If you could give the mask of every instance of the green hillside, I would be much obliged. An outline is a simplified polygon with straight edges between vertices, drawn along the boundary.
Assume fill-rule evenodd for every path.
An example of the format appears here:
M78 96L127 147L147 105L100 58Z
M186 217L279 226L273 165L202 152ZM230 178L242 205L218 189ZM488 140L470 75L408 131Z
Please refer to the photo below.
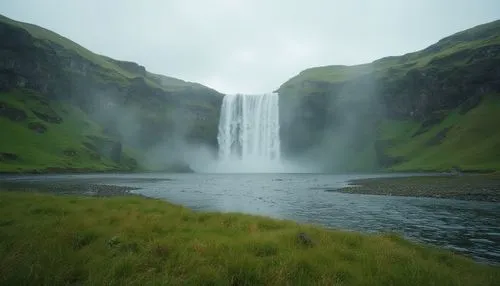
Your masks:
M383 58L367 64L352 66L342 66L336 65L311 68L303 71L283 84L279 89L283 128L294 132L281 131L285 151L292 155L312 149L322 149L321 156L311 158L336 171L365 171L386 169L399 171L446 170L453 168L475 171L500 170L500 133L498 127L500 109L500 19L460 32L445 38L423 50L399 56ZM293 142L304 140L302 134L308 134L308 141L299 146ZM325 143L325 136L332 139Z
M395 165L391 169L396 171L417 170L447 170L456 167L466 170L500 170L500 133L497 126L500 121L500 95L488 95L477 107L466 113L461 112L459 108L452 112L440 123L431 127L426 132L422 132L422 124L410 121L399 121L387 120L379 125L379 142L387 143L387 154L394 157L401 158L402 163Z
M280 86L279 91L290 88L298 88L298 85L307 81L319 82L340 83L365 75L374 73L379 77L389 76L392 78L405 75L408 71L416 68L429 67L436 65L443 69L444 66L465 65L473 63L467 55L478 49L489 46L495 46L500 45L500 19L493 22L477 26L471 29L460 32L445 38L433 45L423 50L399 56L386 57L375 61L371 63L351 66L339 65L333 65L309 68L301 72L296 76L291 78Z
M167 140L202 143L213 147L216 130L221 94L202 85L148 72L144 67L132 62L117 60L96 54L60 35L38 26L15 21L0 15L0 60L0 127L9 135L0 141L0 172L86 171L129 170L153 167L142 161L147 157L155 157L146 152L158 146L165 146L164 161L156 162L153 168L170 169L171 165L188 164L180 161L173 150L169 157ZM36 116L35 112L49 112L58 122L51 122ZM182 122L186 127L179 131L178 122ZM15 113L22 114L20 118L15 118Z
M147 83L151 86L168 90L175 90L181 88L207 88L197 83L193 83L170 77L146 72L144 68L133 62L120 61L101 55L96 54L72 41L58 34L44 28L32 24L15 21L4 16L0 15L0 22L22 28L28 32L37 39L61 46L65 49L76 52L80 56L99 66L108 72L110 77L119 80L123 77L127 78L144 77ZM164 82L158 82L162 80Z
M3 134L1 142L0 167L1 172L55 172L78 171L104 171L115 170L130 171L137 168L137 163L125 153L113 154L112 148L121 148L113 139L103 134L101 127L87 117L85 113L71 105L60 102L51 102L38 94L24 90L10 93L0 93L0 124Z

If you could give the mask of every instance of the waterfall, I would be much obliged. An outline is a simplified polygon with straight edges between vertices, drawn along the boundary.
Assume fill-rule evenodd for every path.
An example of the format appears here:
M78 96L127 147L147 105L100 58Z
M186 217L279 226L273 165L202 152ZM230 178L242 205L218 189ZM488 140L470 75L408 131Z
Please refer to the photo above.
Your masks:
M244 95L240 94L224 96L222 105L218 131L219 155L219 160L223 170L218 171L233 172L266 172L279 171L280 163L279 113L278 94L251 95Z

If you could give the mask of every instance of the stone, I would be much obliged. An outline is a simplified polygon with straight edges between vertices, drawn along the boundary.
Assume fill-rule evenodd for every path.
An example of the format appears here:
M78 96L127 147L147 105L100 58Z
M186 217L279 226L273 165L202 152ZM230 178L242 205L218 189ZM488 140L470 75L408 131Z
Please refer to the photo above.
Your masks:
M23 110L12 107L3 102L0 102L0 116L8 118L9 120L16 121L22 121L26 119L27 117L26 113Z
M72 149L67 149L63 151L64 155L70 157L75 157L77 155L77 151Z
M3 152L4 153L0 153L0 162L5 161L13 161L18 159L19 158L18 155L17 155L13 153L9 153Z
M39 122L31 122L28 124L28 128L31 130L35 131L37 133L41 134L46 132L47 131L47 127L43 124Z
M311 247L314 246L314 242L312 240L306 233L302 232L298 234L297 237L298 242L302 245Z
M120 241L119 236L113 236L112 238L107 241L108 246L110 247L114 247L120 244Z
M59 116L52 110L46 113L42 113L32 109L31 111L40 119L46 122L50 123L54 123L58 124L62 122L62 118Z
M92 151L117 163L121 163L122 151L123 147L121 142L102 137L96 136L86 136L92 142L85 142L83 143L86 148Z

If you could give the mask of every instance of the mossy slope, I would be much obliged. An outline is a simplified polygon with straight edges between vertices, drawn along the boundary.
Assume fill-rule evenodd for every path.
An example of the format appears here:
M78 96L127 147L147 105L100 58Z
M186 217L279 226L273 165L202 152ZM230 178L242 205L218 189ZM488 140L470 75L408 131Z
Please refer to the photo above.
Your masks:
M94 149L128 150L124 157L134 156L144 168L172 171L171 164L186 165L181 154L175 151L181 149L170 142L182 142L186 144L201 144L211 149L215 146L221 96L218 92L202 85L148 72L144 67L136 63L118 60L96 54L58 34L38 26L13 20L0 15L0 84L1 100L15 103L21 110L30 109L29 104L36 105L35 109L41 107L31 95L36 94L59 114L63 105L67 113L58 115L64 121L59 125L54 125L38 137L26 131L27 123L40 132L44 128L40 123L1 119L1 123L9 133L9 138L0 144L0 153L11 153L12 148L24 160L5 160L4 156L0 157L0 172L58 169L62 171L74 171L131 170L131 159L119 160L120 155L113 155L114 163L103 160L89 160L81 148L86 136L92 136L93 145L106 145ZM79 158L58 158L68 146L54 143L63 138L82 154ZM87 134L83 136L75 130L84 131L90 123L100 130L97 136ZM163 150L161 156L147 153L158 148ZM52 154L48 156L36 156L35 161L30 161L34 154L33 150L40 154ZM155 164L149 163L151 157L160 158ZM118 144L116 149L111 145L113 141ZM36 149L23 148L36 145ZM33 111L27 111L28 115L34 115ZM25 140L36 140L31 142L20 142ZM15 94L15 101L9 94ZM86 133L95 133L94 129ZM5 157L13 159L11 155Z
M500 170L500 134L498 125L500 121L500 95L490 95L485 97L477 107L463 114L460 109L454 110L442 121L435 125L424 127L421 123L413 121L386 121L380 124L379 141L387 143L386 154L400 158L401 163L396 164L390 168L396 171L419 170L449 170L453 168L474 171Z
M113 158L110 152L105 150L105 146L100 146L98 142L109 142L113 144L113 139L103 134L102 129L99 125L89 119L84 112L72 105L59 101L51 101L36 93L23 90L7 93L0 93L0 103L4 109L0 112L0 123L2 135L0 142L0 172L60 172L107 171L114 170L129 171L134 170L138 167L136 162L125 152L116 154L121 158ZM16 118L12 118L12 111L22 115ZM4 110L10 110L10 114Z
M288 88L299 88L303 83L308 81L317 82L342 83L362 76L374 73L379 77L383 77L389 75L393 78L402 77L409 71L413 69L434 66L440 67L472 64L473 61L468 61L467 54L473 51L484 47L500 45L500 20L484 24L453 34L422 50L400 56L394 56L382 58L371 63L351 66L339 65L331 65L311 68L304 70L281 85L279 90L283 91Z
M291 155L321 148L320 156L309 158L337 171L367 171L382 170L415 171L425 170L432 171L448 170L453 167L469 170L500 170L499 148L500 144L500 133L495 124L499 121L500 107L498 103L500 92L500 20L471 28L445 38L423 50L399 56L383 58L367 64L352 66L326 66L306 69L279 87L281 120L283 150ZM325 142L324 136L333 140Z

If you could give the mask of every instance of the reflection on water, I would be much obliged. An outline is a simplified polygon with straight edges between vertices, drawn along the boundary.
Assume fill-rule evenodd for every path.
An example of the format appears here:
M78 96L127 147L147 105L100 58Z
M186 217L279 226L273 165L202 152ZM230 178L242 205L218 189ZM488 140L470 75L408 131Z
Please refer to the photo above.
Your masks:
M400 233L413 240L436 245L473 256L478 261L500 264L500 203L462 201L445 199L398 197L349 194L325 191L345 186L348 180L363 177L373 177L374 175L279 174L233 174L229 175L215 174L171 174L167 175L149 174L135 175L94 175L35 177L21 177L24 179L65 180L95 180L99 182L138 187L137 192L151 197L160 198L198 210L211 210L227 212L239 212L262 215L308 223L319 224L328 227L366 232L392 231ZM153 178L170 180L147 180Z

